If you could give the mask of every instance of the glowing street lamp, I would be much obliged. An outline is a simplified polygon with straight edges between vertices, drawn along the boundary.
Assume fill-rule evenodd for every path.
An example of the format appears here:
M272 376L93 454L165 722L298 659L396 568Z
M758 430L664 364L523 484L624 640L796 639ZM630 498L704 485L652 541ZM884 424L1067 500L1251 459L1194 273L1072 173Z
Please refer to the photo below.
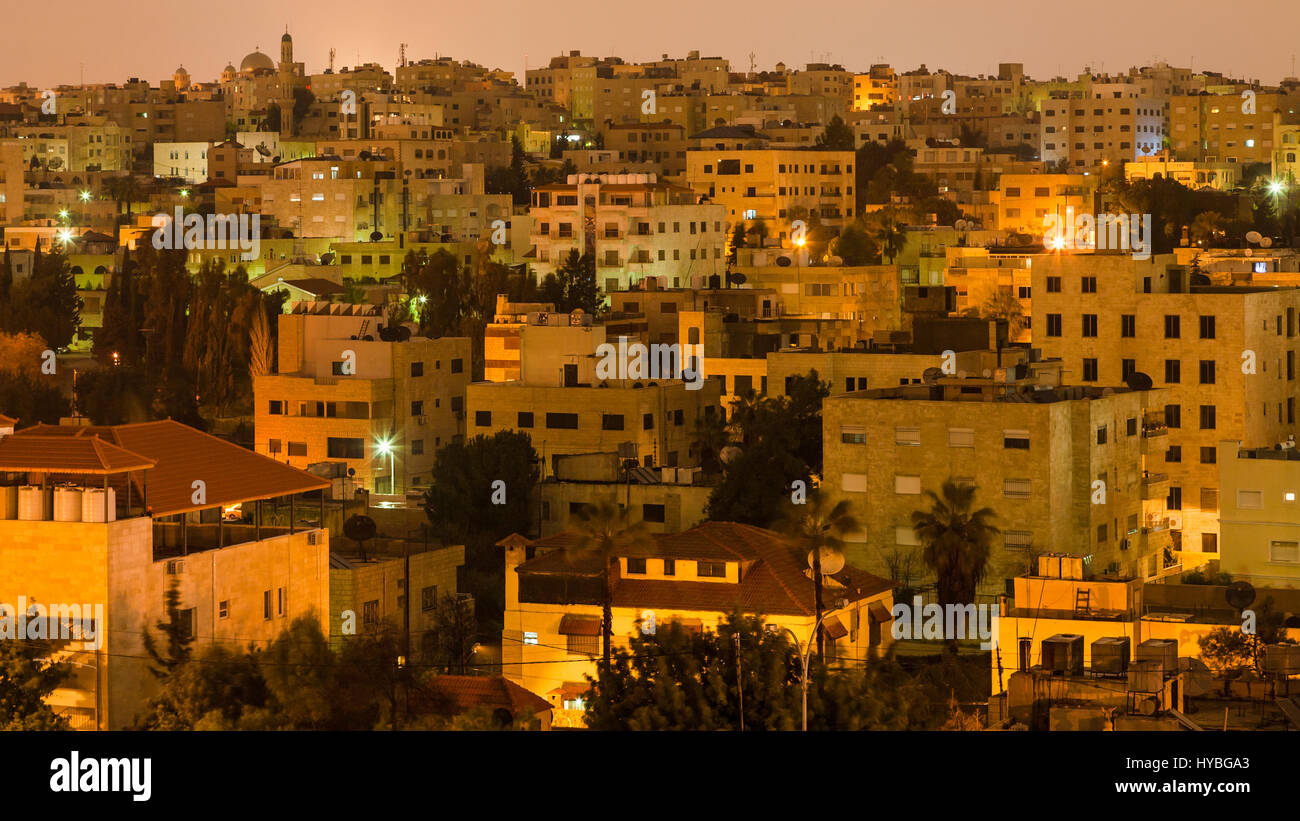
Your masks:
M395 493L396 489L395 474L395 453L394 440L391 438L377 438L375 445L375 452L378 457L388 456L390 463L390 493Z
M1274 180L1268 184L1268 191L1275 196L1278 196L1286 191L1286 184L1280 181Z
M70 213L67 209L60 209L58 213L59 219L66 222L68 220Z
M58 232L58 238L65 246L71 243L73 238L73 234L70 230L65 228Z
M91 194L88 190L84 190L80 192L79 197L80 201L84 203L89 201L91 198Z

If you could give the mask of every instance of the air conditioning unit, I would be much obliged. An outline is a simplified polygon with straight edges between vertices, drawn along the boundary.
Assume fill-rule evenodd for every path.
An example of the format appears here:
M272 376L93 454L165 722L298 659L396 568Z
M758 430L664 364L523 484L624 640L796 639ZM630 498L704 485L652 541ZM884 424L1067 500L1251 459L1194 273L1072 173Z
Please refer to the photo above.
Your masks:
M1056 634L1042 641L1042 665L1054 674L1083 675L1083 636L1079 634Z
M1137 660L1151 661L1156 664L1162 675L1169 676L1178 673L1178 641L1171 639L1149 639L1140 643L1137 648L1136 655Z
M1163 678L1158 661L1147 659L1139 659L1131 664L1127 672L1128 678L1128 691L1138 693L1161 693L1163 689Z
M165 565L165 573L168 575L179 575L184 573L185 567L184 560L168 560Z
M1126 637L1105 637L1093 641L1091 645L1091 670L1094 674L1103 675L1123 675L1127 673L1130 659L1130 639Z
M320 534L316 532L311 532L307 534L307 541L308 545L313 546L317 545Z
M1263 646L1263 666L1265 671L1280 676L1300 675L1300 645L1273 644Z

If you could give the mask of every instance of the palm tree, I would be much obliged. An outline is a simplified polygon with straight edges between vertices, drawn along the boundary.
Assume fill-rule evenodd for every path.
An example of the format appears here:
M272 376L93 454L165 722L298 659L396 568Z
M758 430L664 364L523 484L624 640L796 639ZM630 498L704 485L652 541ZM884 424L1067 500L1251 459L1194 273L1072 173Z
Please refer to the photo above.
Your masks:
M907 240L907 232L903 225L891 214L887 214L883 218L873 238L881 249L883 256L888 258L891 265L905 248Z
M822 560L831 556L843 557L845 535L859 530L859 523L852 511L852 504L847 500L842 500L832 506L828 498L819 492L813 492L804 504L788 504L778 528L801 560L810 553L812 560L812 578L814 585L814 617L817 624L823 611L823 583ZM818 622L816 637L819 655L824 655L824 631Z
M939 493L926 489L925 494L930 503L930 511L913 511L912 516L913 530L923 546L922 559L935 574L939 603L943 605L973 603L977 587L985 576L994 538L999 530L990 523L997 513L987 506L972 511L976 489L973 485L958 484L951 477L943 482ZM950 651L956 652L955 640L950 643Z
M997 292L990 296L980 307L978 312L982 319L1005 320L1008 324L1008 336L1013 342L1023 330L1025 325L1025 318L1022 304L1016 295L1009 289L999 288Z
M629 523L627 511L610 500L601 500L586 505L576 514L573 529L576 539L565 549L571 560L597 557L601 562L602 598L602 635L604 672L609 672L612 635L612 601L613 589L611 569L615 566L618 558L630 549L652 547L653 543L642 522Z
M726 423L720 415L716 413L711 416L701 416L696 419L690 446L691 453L699 459L699 463L707 476L721 472L720 452L731 442Z

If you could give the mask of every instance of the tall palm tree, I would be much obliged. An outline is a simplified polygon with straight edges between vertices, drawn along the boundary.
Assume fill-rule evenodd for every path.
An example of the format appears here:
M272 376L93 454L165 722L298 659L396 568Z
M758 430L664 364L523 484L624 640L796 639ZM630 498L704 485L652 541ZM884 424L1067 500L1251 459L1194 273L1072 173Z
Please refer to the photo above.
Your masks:
M611 571L620 555L625 555L629 549L652 547L653 543L643 522L629 523L628 512L609 499L586 504L576 515L572 529L577 537L565 550L571 559L599 558L601 564L602 596L602 647L604 671L609 672L612 635L612 615L613 575Z
M881 249L884 257L888 258L891 265L905 248L907 241L907 233L905 227L890 213L884 217L875 233L872 237Z
M1009 288L1005 289L1000 288L992 295L977 309L976 314L984 319L999 320L1005 320L1008 324L1008 338L1013 341L1025 328L1025 318L1023 306L1019 299Z
M812 560L812 578L814 590L814 619L820 620L823 610L823 583L822 560L828 556L843 556L845 535L858 531L859 525L848 500L842 500L832 505L827 497L818 491L811 493L804 504L788 503L777 527L802 561L810 553ZM821 625L817 623L816 638L819 654L824 656L824 632Z
M990 507L973 510L976 488L972 485L958 484L951 477L944 481L939 492L927 489L924 494L931 504L928 511L919 510L912 513L913 530L923 546L922 559L935 574L939 603L944 605L974 603L976 589L985 576L994 538L999 530L989 522L997 515ZM953 640L949 649L955 653L956 645Z

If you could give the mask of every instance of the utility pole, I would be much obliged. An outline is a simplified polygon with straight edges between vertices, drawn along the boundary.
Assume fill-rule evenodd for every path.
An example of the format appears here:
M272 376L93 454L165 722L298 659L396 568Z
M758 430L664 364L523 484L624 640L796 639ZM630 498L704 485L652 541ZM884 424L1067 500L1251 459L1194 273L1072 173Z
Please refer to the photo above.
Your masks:
M744 732L744 713L743 688L741 646L741 641L740 632L735 632L733 636L736 651L737 673L737 680L739 699L739 731Z

